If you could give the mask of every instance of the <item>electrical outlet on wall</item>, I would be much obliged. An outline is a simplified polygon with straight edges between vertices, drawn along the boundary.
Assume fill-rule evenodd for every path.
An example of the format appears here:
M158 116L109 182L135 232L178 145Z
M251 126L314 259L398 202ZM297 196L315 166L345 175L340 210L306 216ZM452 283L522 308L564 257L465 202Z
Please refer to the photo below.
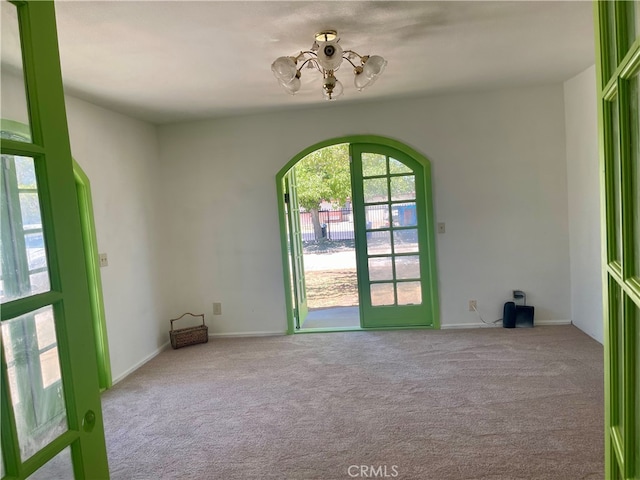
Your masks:
M106 253L102 253L100 254L99 255L99 259L100 267L107 267L108 265L108 260L107 255Z
M214 303L213 304L213 315L222 315L222 308L221 303L217 302L216 302Z
M470 312L476 311L477 307L477 301L475 300L469 300L468 304L469 306L469 311L472 311Z

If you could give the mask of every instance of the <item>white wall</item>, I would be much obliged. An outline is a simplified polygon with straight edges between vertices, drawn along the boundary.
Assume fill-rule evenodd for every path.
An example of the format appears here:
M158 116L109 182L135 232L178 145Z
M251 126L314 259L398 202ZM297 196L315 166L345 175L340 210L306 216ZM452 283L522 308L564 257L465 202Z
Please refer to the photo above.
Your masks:
M600 189L598 147L596 81L595 67L593 66L564 83L568 194L570 245L572 323L600 342L603 343L603 327L601 259L600 208Z
M436 218L446 223L446 233L436 237L442 326L479 324L476 314L468 312L468 299L475 299L485 319L500 319L503 302L509 299L512 289L523 289L536 309L536 322L570 320L570 287L563 88L559 85L365 104L334 103L321 108L224 119L159 127L163 227L158 236L161 242L163 317L195 309L209 314L211 333L285 332L286 321L275 181L276 172L299 151L321 140L351 134L375 134L395 138L419 150L432 161ZM223 302L223 316L211 318L211 302Z
M72 154L89 178L91 183L97 239L99 251L108 254L109 265L101 269L107 329L113 379L117 381L156 352L167 341L166 328L169 320L159 316L156 259L156 224L159 212L156 207L158 145L156 127L68 96L66 102ZM2 72L2 118L26 123L26 111L20 107L24 105L24 90L21 80Z
M76 160L90 179L99 252L108 254L108 266L101 269L107 329L113 379L117 381L156 353L160 347L168 341L167 331L168 319L159 314L158 254L156 250L159 215L156 199L158 194L157 165L159 155L156 126L96 106L81 100L67 96L66 101L72 153Z

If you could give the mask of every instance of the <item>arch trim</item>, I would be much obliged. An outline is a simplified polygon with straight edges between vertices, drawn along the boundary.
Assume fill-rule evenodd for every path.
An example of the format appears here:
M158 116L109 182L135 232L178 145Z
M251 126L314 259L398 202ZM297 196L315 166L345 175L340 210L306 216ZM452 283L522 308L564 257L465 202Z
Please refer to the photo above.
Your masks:
M431 313L433 322L431 327L400 327L404 328L421 328L440 329L440 318L435 238L435 219L432 192L431 163L428 158L413 148L400 141L387 137L376 135L349 135L325 140L314 144L302 150L289 160L276 174L276 184L280 232L286 313L287 319L287 334L295 333L293 310L294 301L291 290L291 277L289 265L289 255L287 245L286 222L283 181L286 174L303 158L312 152L325 147L342 143L355 144L372 144L381 145L393 148L405 154L420 163L424 169L425 191L427 246L426 258L429 263L431 308ZM386 327L381 329L391 329Z

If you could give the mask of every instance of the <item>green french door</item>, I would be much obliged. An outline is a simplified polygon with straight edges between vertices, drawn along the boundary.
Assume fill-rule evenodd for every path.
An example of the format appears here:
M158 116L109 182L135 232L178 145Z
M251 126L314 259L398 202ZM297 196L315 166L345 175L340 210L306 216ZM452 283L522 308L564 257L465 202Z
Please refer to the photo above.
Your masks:
M603 265L605 353L605 433L606 479L640 479L640 1L595 1L594 8L596 38L599 130L603 224Z
M3 117L29 124L30 136L3 135L1 140L0 191L1 234L0 291L1 432L0 477L13 479L40 478L108 479L108 473L89 297L77 197L68 134L57 44L56 26L53 2L6 2L0 2L3 38L2 45L2 68L24 85L24 92L13 92L12 110L3 110Z
M305 275L304 268L304 257L302 239L302 233L300 217L300 209L298 201L295 167L286 174L284 181L285 185L285 207L287 218L288 238L290 254L290 267L292 282L293 297L295 302L294 312L295 328L300 330L308 314L308 305L306 293Z
M398 141L383 137L367 135L344 137L323 142L302 151L285 165L276 176L282 238L283 271L285 279L285 299L288 315L288 333L294 333L302 324L308 312L305 286L300 216L295 177L295 165L310 153L330 145L349 144L357 276L361 328L439 327L439 316L435 246L435 228L432 199L430 162L418 152Z
M351 147L354 216L355 220L357 271L360 296L361 327L389 327L434 326L432 260L428 253L428 227L433 215L427 214L425 173L423 165L403 152L385 145L353 143Z

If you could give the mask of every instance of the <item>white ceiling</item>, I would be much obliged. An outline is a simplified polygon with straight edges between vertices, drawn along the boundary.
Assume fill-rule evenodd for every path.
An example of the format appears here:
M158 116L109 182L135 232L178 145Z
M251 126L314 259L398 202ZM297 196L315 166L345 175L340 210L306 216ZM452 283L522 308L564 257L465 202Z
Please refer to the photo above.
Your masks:
M311 47L314 32L329 28L338 30L343 48L363 54L379 54L388 60L387 68L376 84L363 92L356 92L349 67L343 66L337 76L345 84L345 95L334 102L343 103L412 95L424 95L564 81L594 63L592 7L591 1L441 2L323 1L319 2L221 1L65 1L56 3L61 60L66 87L74 95L127 114L156 123L184 121L275 109L296 108L329 103L322 99L319 73L303 69L302 89L294 98L283 92L269 68L275 57L293 54Z

